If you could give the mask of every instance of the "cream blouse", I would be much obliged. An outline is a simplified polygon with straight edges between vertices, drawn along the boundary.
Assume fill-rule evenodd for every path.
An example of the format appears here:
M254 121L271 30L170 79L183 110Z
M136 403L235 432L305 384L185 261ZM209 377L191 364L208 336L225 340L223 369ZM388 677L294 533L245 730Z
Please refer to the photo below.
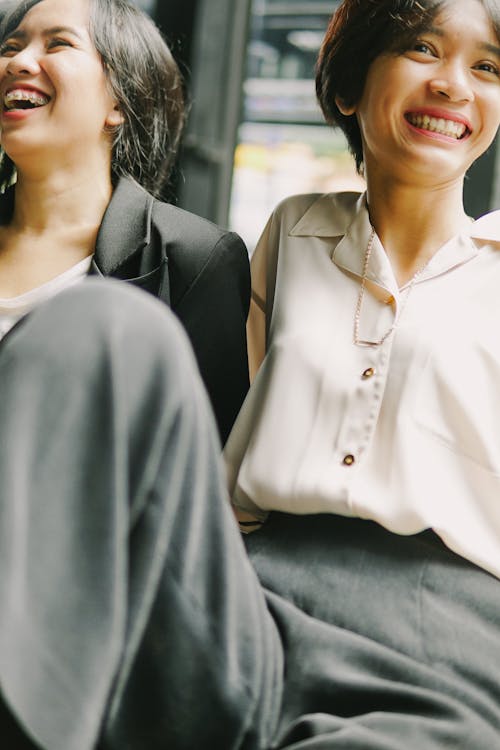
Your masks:
M454 236L436 254L413 284L399 289L382 243L375 237L368 269L369 286L365 292L359 318L359 337L377 343L397 320L396 329L379 345L365 347L353 342L354 321L365 254L371 231L364 194L339 194L294 196L280 204L268 222L252 260L253 294L249 324L249 348L254 381L225 449L231 498L237 510L263 521L270 510L302 514L328 512L374 520L398 534L412 534L431 527L449 547L500 578L500 212L494 212L471 224L471 233Z

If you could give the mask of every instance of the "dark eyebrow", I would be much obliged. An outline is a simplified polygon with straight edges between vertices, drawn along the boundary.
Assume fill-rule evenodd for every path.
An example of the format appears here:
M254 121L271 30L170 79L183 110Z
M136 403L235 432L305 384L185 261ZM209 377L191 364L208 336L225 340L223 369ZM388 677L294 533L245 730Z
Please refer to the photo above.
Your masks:
M77 38L82 39L82 35L73 27L61 26L55 26L50 28L46 29L42 32L43 36L51 36L55 34L65 33L69 33ZM28 35L26 31L20 29L16 29L13 31L4 38L8 39L26 39Z
M43 32L44 35L52 35L62 33L68 33L82 40L82 36L75 28L66 26L56 26L48 29Z
M430 26L424 29L424 33L430 33L437 36L441 37L445 37L445 32L439 27Z
M500 58L500 47L497 46L489 43L484 43L480 45L480 48Z
M492 54L500 58L500 47L495 45L488 42L482 42L477 45L479 49ZM445 32L439 27L430 26L429 28L424 31L424 33L430 33L437 36L442 38L445 36Z

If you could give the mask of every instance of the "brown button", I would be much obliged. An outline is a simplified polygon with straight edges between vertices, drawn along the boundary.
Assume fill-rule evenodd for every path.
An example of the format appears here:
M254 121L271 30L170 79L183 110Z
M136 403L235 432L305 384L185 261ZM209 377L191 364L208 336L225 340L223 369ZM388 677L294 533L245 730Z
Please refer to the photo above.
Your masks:
M343 460L343 464L346 466L352 466L355 462L355 458L353 455L349 454L345 456Z
M362 378L364 379L368 379L374 376L376 371L373 367L368 367L362 374Z
M385 300L385 304L390 305L391 305L394 303L395 299L393 295L391 295Z

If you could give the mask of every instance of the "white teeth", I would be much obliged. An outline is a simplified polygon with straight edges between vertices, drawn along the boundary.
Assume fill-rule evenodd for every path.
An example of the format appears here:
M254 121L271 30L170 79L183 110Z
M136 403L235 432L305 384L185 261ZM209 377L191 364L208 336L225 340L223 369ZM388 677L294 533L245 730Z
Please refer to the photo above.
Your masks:
M416 127L434 132L458 139L462 138L467 131L467 127L462 123L442 118L435 118L428 115L410 114L406 116L410 123Z
M34 107L41 107L48 103L49 99L50 98L38 92L25 89L15 89L8 92L4 97L4 103L7 109L15 109L18 103L22 102L26 102L30 104Z

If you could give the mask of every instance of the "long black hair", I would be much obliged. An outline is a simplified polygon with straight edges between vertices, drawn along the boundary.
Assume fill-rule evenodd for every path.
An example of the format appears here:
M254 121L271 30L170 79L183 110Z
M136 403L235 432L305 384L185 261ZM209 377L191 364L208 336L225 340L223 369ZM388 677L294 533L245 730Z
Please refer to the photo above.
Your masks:
M108 79L111 92L123 116L123 123L109 131L112 142L112 176L115 181L121 176L131 177L149 192L157 196L162 192L170 177L185 119L185 109L182 76L168 46L151 18L127 0L89 0L90 22L89 35L101 59ZM29 10L43 0L21 0L5 16L0 26L0 44L17 28ZM5 189L15 178L15 165L4 152L0 150L0 189Z

